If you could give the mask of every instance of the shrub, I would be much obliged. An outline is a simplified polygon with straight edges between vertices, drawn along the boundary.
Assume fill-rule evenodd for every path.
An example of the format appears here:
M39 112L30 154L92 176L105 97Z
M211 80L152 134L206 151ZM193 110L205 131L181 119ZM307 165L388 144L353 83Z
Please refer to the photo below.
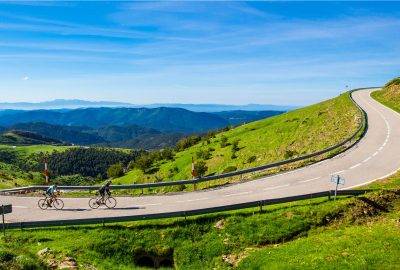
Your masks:
M206 167L206 162L202 160L198 161L195 165L195 170L196 176L200 178L204 176L205 173L208 169L207 165Z
M252 162L256 161L256 156L251 156L247 159L247 163L254 163Z
M221 134L220 144L221 148L223 148L227 145L228 139L226 136L222 135Z
M120 177L124 175L123 167L122 163L119 163L111 165L107 171L107 176L110 178L116 178Z
M229 166L225 168L222 173L227 173L232 172L237 170L237 167L235 166Z
M0 250L0 262L5 262L12 261L16 255L13 253L9 251L5 250Z
M208 149L200 149L197 153L196 151L196 155L198 159L202 159L206 160L210 159L211 155L210 150Z
M146 155L142 155L135 163L135 167L141 170L145 173L147 169L148 169L152 166L153 162L153 159L150 157Z

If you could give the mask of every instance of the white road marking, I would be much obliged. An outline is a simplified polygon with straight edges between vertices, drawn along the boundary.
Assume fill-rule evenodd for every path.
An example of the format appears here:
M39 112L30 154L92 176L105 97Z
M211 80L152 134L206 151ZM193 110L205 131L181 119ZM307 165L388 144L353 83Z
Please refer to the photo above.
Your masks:
M11 206L14 208L26 209L29 207L25 206L13 206L15 205Z
M358 167L362 164L360 163L359 163L351 167L349 168L352 169L353 169Z
M274 187L266 188L264 188L264 191L278 189L285 187L291 186L289 185L291 184L285 184L287 185L282 185Z
M314 181L319 179L322 177L317 177L315 178L314 178L306 180L299 181L299 183L304 183Z
M342 189L345 190L346 190L355 188L366 185L367 184L369 184L378 180L380 180L391 176L398 172L400 169L400 168L388 174L383 176L370 181L364 182L360 184L355 185L348 187Z
M238 196L253 193L250 191L246 191L248 192L244 192L232 194L224 195L226 197L234 196Z
M346 170L340 170L342 171L338 171L330 174L330 175L334 175L339 174L345 171Z
M377 150L380 151L383 149L383 146L382 146Z
M139 207L144 206L157 206L162 204L160 203L153 203L155 204L150 204L138 205L134 205Z
M364 163L367 162L373 158L371 157L369 157L363 161Z
M207 197L203 198L195 199L187 200L187 202L200 201L210 199Z
M376 152L372 155L373 157L377 155L378 155L378 151Z

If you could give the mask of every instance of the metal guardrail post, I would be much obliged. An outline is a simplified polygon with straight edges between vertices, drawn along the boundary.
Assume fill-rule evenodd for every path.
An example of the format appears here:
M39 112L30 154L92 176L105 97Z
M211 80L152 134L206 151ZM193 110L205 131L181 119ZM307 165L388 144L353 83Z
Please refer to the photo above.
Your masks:
M4 239L6 237L5 232L5 224L4 211L5 213L4 209L4 205L1 206L2 210L2 226Z

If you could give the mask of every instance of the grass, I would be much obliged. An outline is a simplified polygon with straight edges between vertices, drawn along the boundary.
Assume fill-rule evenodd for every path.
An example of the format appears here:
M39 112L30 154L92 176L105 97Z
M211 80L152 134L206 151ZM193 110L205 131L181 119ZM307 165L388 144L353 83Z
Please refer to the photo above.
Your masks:
M66 257L72 257L82 269L144 269L138 263L138 258L144 254L157 257L170 257L177 269L339 269L396 269L400 262L400 227L398 219L400 212L400 197L393 191L377 191L358 198L350 197L342 197L335 202L322 198L265 207L262 213L258 208L192 217L186 220L182 218L124 223L118 225L70 227L65 228L10 230L3 248L35 259L36 265L65 261ZM400 173L389 178L370 185L376 188L395 188L399 191ZM38 251L48 247L51 251L43 256L36 255Z
M400 78L396 78L386 84L381 91L376 91L371 94L371 96L380 102L389 107L400 113Z
M0 145L0 150L4 149L11 150L15 152L20 156L22 157L26 157L32 154L45 153L50 153L54 151L64 151L72 147L70 146L65 146L45 145L40 145L20 146Z
M338 97L318 104L262 120L250 123L219 134L208 143L204 140L198 144L176 154L174 161L163 161L156 164L151 169L152 173L144 173L139 170L129 171L125 176L115 179L114 184L128 184L191 179L191 160L192 156L196 158L196 153L201 150L210 152L211 156L206 162L208 168L207 175L220 174L230 167L237 169L242 169L287 159L311 153L336 144L351 135L357 130L359 123L357 119L359 113L349 98L349 92ZM231 158L231 145L221 147L221 136L227 136L228 144L232 144L235 140L239 140L239 148L234 159ZM313 159L288 166L282 169L289 169L310 163ZM238 181L238 177L234 179L226 179L214 181L217 186L229 181ZM207 187L211 183L203 183L198 187L202 188ZM278 172L281 168L271 172ZM178 189L185 189L185 187L178 187ZM163 188L167 191L172 188Z

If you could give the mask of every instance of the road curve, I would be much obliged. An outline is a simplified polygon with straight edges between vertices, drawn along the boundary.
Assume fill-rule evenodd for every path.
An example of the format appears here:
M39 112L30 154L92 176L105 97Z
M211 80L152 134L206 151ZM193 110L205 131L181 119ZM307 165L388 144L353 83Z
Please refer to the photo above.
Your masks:
M13 213L6 215L6 222L12 222L58 220L110 217L115 216L126 216L177 211L182 211L267 199L297 195L328 190L335 188L330 181L331 174L339 174L345 177L346 183L340 189L349 189L361 186L394 173L400 168L400 114L388 108L371 98L370 94L373 89L354 92L352 97L367 113L369 127L365 136L355 147L331 159L292 171L277 175L213 190L191 192L178 194L135 197L117 197L118 203L116 209L101 209L93 210L88 207L88 198L63 198L66 207L63 211L51 210L41 211L37 206L38 198L13 196L0 196L0 204L13 204Z

